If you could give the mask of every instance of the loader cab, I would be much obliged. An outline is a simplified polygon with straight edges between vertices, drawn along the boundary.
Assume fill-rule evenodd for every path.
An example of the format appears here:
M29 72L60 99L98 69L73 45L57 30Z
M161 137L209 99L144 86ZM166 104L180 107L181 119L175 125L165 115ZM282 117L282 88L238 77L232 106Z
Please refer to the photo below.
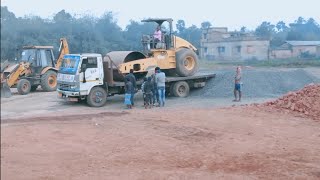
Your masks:
M53 67L55 66L54 63L53 46L24 46L22 49L21 55L20 62L29 62L31 65L31 67L35 73L40 73L42 69L49 66L49 67Z
M149 54L150 52L155 50L156 51L160 49L165 50L163 49L168 50L174 47L173 32L172 28L172 24L173 20L170 18L151 18L147 19L141 21L143 22L152 22L157 24L156 28L157 27L160 27L161 33L161 41L158 42L155 37L154 34L154 32L150 32L152 33L147 35L142 35L141 41L142 41L143 48L143 52L146 54Z

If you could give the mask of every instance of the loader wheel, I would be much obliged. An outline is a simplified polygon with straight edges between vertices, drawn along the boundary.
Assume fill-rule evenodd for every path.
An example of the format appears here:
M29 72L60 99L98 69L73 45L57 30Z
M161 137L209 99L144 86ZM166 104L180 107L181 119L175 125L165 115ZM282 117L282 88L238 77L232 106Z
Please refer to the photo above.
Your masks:
M43 90L48 92L51 91L55 91L57 87L57 73L54 71L50 70L46 72L46 73L42 75L41 80L41 86Z
M93 87L90 92L88 96L87 97L87 104L92 107L99 107L103 106L106 102L107 98L107 93L103 88L99 87Z
M185 77L194 75L197 72L198 68L198 58L197 56L192 50L188 49L180 49L176 54L176 73L180 76L181 76Z
M179 97L187 97L189 95L190 89L189 84L185 81L178 81L180 82L176 82L173 86L173 89L172 89L174 96Z
M28 80L24 79L20 79L17 84L17 89L19 94L24 95L25 95L29 93L31 89L31 84Z

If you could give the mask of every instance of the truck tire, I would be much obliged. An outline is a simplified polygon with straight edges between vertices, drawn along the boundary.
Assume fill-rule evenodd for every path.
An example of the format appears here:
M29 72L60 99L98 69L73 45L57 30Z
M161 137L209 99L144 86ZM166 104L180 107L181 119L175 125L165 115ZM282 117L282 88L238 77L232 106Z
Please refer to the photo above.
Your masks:
M31 88L31 90L29 91L33 92L37 90L38 86L39 85L32 85Z
M50 70L48 71L44 74L41 77L41 86L43 90L48 92L53 91L55 91L57 87L57 73L54 71Z
M197 56L192 50L188 49L184 48L186 49L182 49L177 52L176 53L176 73L180 76L185 77L194 75L198 70L198 58Z
M29 93L31 89L31 85L30 81L29 81L26 79L20 79L17 84L17 89L19 94L24 95L28 94Z
M88 96L87 97L87 104L92 107L100 107L104 105L105 105L107 98L107 92L101 87L93 87L90 92Z
M179 97L187 97L189 95L190 89L189 84L185 81L179 81L175 83L172 90L174 95L174 96Z
M173 82L170 86L169 91L169 93L171 97L175 96L174 93L174 84Z

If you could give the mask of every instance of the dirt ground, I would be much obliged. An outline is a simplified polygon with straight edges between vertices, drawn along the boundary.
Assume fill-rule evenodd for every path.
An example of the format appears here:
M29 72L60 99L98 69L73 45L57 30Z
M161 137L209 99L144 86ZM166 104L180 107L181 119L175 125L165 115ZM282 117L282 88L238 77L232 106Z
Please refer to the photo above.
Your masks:
M293 113L283 113L270 108L264 108L252 106L241 106L254 102L264 102L265 98L244 99L240 104L231 102L232 98L208 99L193 97L181 99L169 98L166 107L146 110L139 106L132 110L123 110L122 95L111 98L106 106L101 108L88 108L84 103L68 103L57 99L56 93L37 92L24 96L16 95L9 99L1 99L1 179L175 179L320 179L320 122L306 117L299 116ZM140 99L137 104L142 104ZM316 70L314 74L320 72Z

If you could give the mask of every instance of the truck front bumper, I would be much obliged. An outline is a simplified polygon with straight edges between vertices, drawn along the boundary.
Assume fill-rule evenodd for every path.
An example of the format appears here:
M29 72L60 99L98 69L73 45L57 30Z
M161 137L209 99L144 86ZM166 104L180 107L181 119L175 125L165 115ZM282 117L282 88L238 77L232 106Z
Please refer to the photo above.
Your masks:
M80 92L75 92L65 91L57 89L58 93L58 97L67 101L78 102L80 97Z

